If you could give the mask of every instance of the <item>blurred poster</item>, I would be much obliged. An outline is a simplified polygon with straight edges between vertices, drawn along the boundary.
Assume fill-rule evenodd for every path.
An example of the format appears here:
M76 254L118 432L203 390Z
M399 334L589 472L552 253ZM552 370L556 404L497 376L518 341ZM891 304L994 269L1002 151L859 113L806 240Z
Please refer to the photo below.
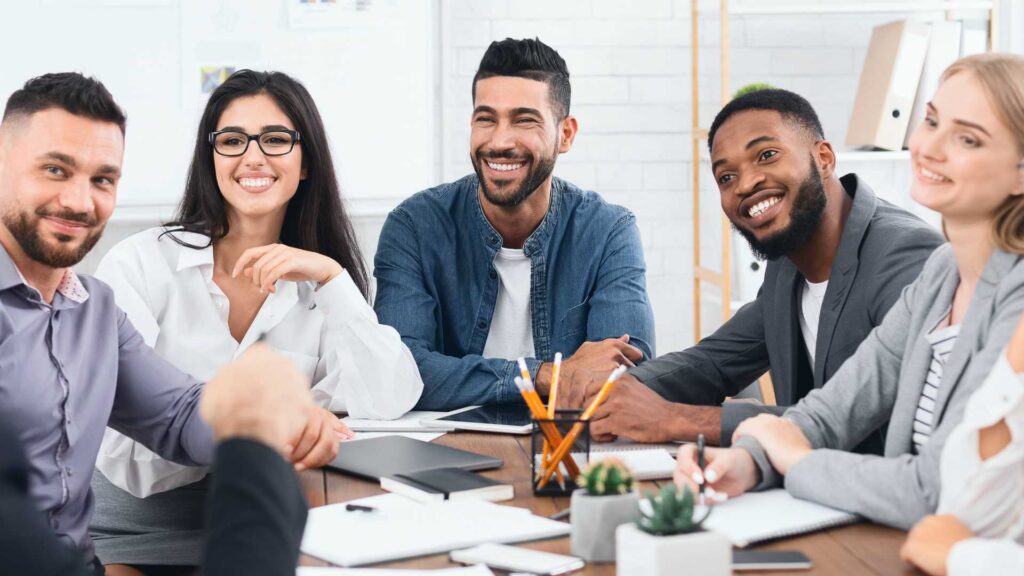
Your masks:
M389 18L398 15L401 0L287 0L289 23L293 29L331 29L376 27Z

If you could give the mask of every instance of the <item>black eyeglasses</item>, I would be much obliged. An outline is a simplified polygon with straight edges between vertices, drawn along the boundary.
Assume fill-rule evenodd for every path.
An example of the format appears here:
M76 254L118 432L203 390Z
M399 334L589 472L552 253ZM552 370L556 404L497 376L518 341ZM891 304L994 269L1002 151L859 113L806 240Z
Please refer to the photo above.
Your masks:
M251 141L255 140L265 156L281 156L286 155L292 151L296 142L300 141L300 135L297 131L291 130L276 129L253 135L233 130L213 132L209 134L208 138L214 149L220 155L230 157L237 157L245 154Z

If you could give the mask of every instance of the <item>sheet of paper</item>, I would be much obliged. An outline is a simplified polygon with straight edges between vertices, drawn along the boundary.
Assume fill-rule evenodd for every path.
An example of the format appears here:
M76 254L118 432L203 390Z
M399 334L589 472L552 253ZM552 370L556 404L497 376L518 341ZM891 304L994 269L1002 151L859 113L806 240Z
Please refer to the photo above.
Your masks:
M426 442L430 442L444 435L446 432L356 432L356 437L349 441L356 441L381 437L386 436L402 436Z
M430 570L390 569L359 569L312 567L299 567L296 576L493 576L493 572L487 567L483 565Z
M451 414L451 412L421 411L412 411L397 419L391 420L358 419L350 417L346 417L341 420L352 430L356 432L407 432L436 431L437 429L424 426L420 420L433 420Z

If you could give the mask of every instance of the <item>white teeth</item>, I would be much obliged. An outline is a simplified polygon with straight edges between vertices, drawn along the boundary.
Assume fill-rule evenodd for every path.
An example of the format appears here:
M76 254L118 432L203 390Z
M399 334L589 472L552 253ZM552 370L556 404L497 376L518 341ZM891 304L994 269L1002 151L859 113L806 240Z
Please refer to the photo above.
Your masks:
M522 165L522 163L512 164L502 164L487 162L487 165L492 169L498 171L511 171L519 169Z
M238 180L241 185L246 188L263 188L268 186L274 181L270 178L251 179L249 178L242 178Z
M937 183L951 182L951 180L941 175L931 171L921 166L920 171L922 176Z
M781 201L781 197L776 196L763 201L750 208L748 212L748 217L755 217L767 210L767 209Z

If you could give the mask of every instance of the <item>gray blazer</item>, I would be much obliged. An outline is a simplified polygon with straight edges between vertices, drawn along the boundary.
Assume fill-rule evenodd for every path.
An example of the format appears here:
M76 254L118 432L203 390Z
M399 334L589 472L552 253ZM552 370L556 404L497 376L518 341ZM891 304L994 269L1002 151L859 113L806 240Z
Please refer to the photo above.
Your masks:
M801 428L816 450L790 469L784 485L794 496L866 516L870 520L906 529L937 508L940 491L940 454L949 432L961 421L967 400L991 370L1024 312L1024 257L996 250L987 263L961 326L960 334L943 370L934 416L937 420L920 454L913 454L912 431L915 414L932 358L932 349L925 337L948 312L959 278L951 246L947 244L936 250L913 285L908 286L884 320L823 388L812 392L783 415ZM884 457L847 452L884 422L889 422ZM762 487L779 484L780 478L770 465L759 443L746 436L735 444L750 451L762 472Z
M841 178L842 186L854 199L845 223L820 314L814 366L810 367L799 323L799 290L805 279L787 257L768 262L765 278L756 300L740 309L733 318L692 348L649 360L629 372L669 401L703 405L719 405L771 369L778 407L746 403L726 403L721 414L722 445L728 445L734 430L742 420L762 412L781 413L813 389L821 387L883 319L905 286L914 281L930 254L944 241L937 231L908 212L880 199L853 173ZM881 432L863 450L881 454L883 442Z

